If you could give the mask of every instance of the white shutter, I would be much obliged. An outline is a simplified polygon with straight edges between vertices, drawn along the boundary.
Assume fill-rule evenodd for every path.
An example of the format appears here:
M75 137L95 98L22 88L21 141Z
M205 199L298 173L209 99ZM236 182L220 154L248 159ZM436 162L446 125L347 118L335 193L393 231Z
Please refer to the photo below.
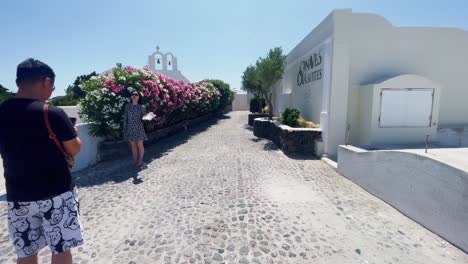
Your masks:
M433 102L433 89L383 89L381 95L381 106L379 127L427 127L431 126L431 122Z

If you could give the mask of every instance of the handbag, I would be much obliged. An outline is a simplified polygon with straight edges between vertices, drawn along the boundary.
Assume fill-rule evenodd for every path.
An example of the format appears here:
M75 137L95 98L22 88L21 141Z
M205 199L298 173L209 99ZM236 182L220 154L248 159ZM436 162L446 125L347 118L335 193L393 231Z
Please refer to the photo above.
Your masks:
M71 171L74 165L74 157L70 154L66 152L62 145L58 140L51 127L49 120L48 113L48 109L49 105L45 104L43 109L44 119L49 135L49 138L52 139L55 144L61 153L64 157L67 163L68 169Z

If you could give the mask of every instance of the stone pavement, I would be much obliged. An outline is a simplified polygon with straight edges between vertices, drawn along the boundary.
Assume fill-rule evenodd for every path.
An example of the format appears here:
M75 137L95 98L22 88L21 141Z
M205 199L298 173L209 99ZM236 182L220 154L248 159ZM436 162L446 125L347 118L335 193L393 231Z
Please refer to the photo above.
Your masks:
M247 117L245 112L233 112L227 118L201 126L192 131L172 137L150 148L146 156L151 160L145 170L139 171L130 168L130 162L121 160L103 163L77 174L80 186L82 219L85 229L86 245L74 250L75 263L368 263L468 263L467 255L338 174L321 160L287 157L268 141L255 138L246 126ZM7 236L6 217L6 205L3 201L0 205L0 263L13 263L14 253ZM43 264L49 262L48 250L40 253Z

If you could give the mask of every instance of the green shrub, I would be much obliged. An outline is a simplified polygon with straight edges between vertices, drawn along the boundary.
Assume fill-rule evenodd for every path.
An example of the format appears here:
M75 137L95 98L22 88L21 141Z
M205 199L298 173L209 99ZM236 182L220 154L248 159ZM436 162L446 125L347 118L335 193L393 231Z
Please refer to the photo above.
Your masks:
M234 93L230 90L230 85L224 82L224 81L213 79L206 79L201 82L205 82L213 84L219 91L221 93L221 97L219 103L218 109L220 110L224 110L228 105L231 105L234 99Z
M6 92L1 92L0 90L0 103L4 101L13 97L14 95L14 93Z
M297 120L299 119L300 115L300 114L299 110L292 108L286 108L283 114L282 115L283 119L283 123L291 127L296 127L297 125Z
M73 99L71 96L67 95L62 97L50 100L49 103L50 104L56 106L76 106L79 102L79 100L77 99Z
M256 98L252 98L250 101L250 109L249 107L250 112L254 113L258 113L262 112L263 107L264 109L265 104L265 100L263 99L260 100L261 105L259 107L258 100Z

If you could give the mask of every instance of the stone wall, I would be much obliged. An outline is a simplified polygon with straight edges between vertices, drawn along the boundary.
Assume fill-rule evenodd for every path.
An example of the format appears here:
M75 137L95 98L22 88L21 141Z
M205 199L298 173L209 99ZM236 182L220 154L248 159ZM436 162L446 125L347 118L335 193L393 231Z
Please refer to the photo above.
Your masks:
M254 120L257 118L261 118L268 117L268 114L260 113L250 113L248 116L248 124L251 126L255 125L254 124Z
M295 153L307 155L317 155L317 141L321 140L321 129L303 128L292 128L276 121L272 121L265 119L259 118L254 120L254 126L253 131L255 136L272 140L277 147L287 154L291 154Z

